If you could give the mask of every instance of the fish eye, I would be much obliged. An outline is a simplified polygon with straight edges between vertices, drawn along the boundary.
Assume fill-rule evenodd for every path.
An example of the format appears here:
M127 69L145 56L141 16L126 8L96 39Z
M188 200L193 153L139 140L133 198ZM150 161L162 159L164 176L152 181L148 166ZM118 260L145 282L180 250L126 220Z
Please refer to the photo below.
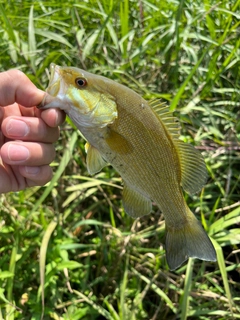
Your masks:
M75 81L76 85L81 88L85 87L87 84L87 80L84 78L78 77L80 78L76 78Z

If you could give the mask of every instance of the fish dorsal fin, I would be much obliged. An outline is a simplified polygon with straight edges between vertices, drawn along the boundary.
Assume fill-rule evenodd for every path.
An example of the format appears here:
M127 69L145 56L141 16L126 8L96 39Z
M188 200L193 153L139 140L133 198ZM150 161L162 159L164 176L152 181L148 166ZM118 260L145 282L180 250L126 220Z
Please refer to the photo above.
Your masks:
M124 209L128 215L129 215L134 218L140 217L146 215L150 213L152 208L152 201L130 187L125 183L124 185L123 192L122 200Z
M85 145L85 150L87 154L86 160L88 173L92 175L100 171L101 171L101 169L107 165L106 161L103 159L100 153L97 149L87 142Z
M173 139L178 139L179 137L180 130L180 126L177 118L173 116L172 112L169 111L169 105L168 107L164 101L163 103L160 99L156 99L149 102L150 107L151 107L161 120L171 135Z
M200 152L191 145L183 142L179 140L173 142L177 149L180 160L181 170L181 184L184 190L189 193L193 194L201 190L206 182L208 176L205 162L203 157Z

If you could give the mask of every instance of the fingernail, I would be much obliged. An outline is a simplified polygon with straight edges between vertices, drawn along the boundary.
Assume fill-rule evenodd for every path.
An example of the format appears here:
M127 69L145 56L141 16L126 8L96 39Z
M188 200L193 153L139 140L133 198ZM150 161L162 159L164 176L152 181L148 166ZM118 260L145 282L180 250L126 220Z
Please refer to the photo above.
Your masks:
M30 154L29 150L25 147L20 145L10 144L8 148L8 156L11 161L24 161L28 159L30 155Z
M25 169L26 173L34 175L38 174L40 172L40 168L39 167L29 166L25 166Z
M30 129L28 125L24 122L20 120L10 119L12 120L9 120L6 126L6 130L8 135L12 137L18 138L26 136L29 133Z

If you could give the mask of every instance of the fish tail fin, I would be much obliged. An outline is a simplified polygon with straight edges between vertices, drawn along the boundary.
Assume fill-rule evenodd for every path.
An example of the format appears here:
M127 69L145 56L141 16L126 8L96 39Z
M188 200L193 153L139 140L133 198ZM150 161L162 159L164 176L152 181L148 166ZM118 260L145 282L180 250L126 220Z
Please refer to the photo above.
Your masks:
M200 223L195 217L192 212L188 208L188 214L189 218L185 224L181 227L176 228L172 228L166 227L167 231L166 236L166 258L169 266L171 270L174 270L181 266L182 263L186 261L189 257L196 258L207 261L216 261L216 253L213 245L207 234Z

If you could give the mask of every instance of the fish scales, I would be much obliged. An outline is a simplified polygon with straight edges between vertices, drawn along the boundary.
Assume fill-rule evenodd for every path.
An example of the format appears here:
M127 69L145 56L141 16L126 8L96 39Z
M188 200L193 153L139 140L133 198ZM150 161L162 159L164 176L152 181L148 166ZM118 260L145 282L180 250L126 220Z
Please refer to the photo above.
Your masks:
M74 67L60 67L52 64L50 81L46 95L40 107L45 108L55 107L64 110L76 125L86 139L87 165L89 173L93 174L101 170L109 162L120 174L124 182L123 195L123 207L128 214L136 218L151 212L152 200L156 203L164 215L166 224L166 257L170 268L175 269L190 257L195 257L203 260L216 261L216 256L214 247L201 225L186 204L182 191L182 186L189 194L199 191L205 182L206 174L206 168L201 154L191 146L178 140L178 125L166 106L157 101L149 103L132 90L107 78L95 75Z
M182 219L184 220L185 211L183 206L182 195L175 193L180 196L174 198L173 205L169 204L170 194L174 194L174 188L180 184L180 169L178 163L178 158L173 144L169 138L169 135L159 121L155 114L150 108L145 100L140 99L138 95L134 95L134 99L129 100L121 93L116 101L118 108L118 112L119 116L116 120L110 127L121 135L128 137L134 147L132 152L124 154L117 154L120 159L120 164L124 163L124 167L118 164L118 158L114 158L114 162L110 157L105 159L113 165L120 174L125 182L128 182L131 186L135 186L135 189L158 204L163 213L165 208L171 206L173 210L169 210L170 214L166 218L169 222L171 226L171 220L176 221L171 217L182 211L183 216ZM92 143L100 150L106 150L109 145L96 145L96 138ZM133 93L129 90L127 96ZM161 138L161 146L158 144ZM164 174L160 171L164 169ZM172 171L173 166L176 168ZM161 184L159 183L160 178Z
M154 113L144 112L149 110L139 108L138 112L139 118L139 124L134 126L134 122L132 116L126 110L119 107L119 118L109 127L113 130L121 135L128 136L133 146L129 152L122 154L114 154L114 160L111 156L111 149L103 138L99 141L93 138L92 144L100 150L105 150L104 155L105 159L120 173L124 181L135 187L135 189L158 204L161 210L165 203L169 206L169 192L173 192L172 187L173 183L176 185L180 183L180 176L175 173L181 170L172 170L172 166L177 167L177 156L173 146L167 136L164 129L160 126ZM162 140L162 144L160 149L158 143L159 136ZM164 168L165 174L161 174L159 167ZM117 102L118 106L122 106L122 101ZM164 178L163 183L159 184L159 180ZM130 103L128 107L132 110ZM178 203L180 199L174 201ZM170 213L174 215L175 211ZM168 151L172 148L172 152ZM88 136L85 131L85 136ZM132 165L128 166L130 162ZM161 189L163 185L164 190ZM168 192L169 187L171 188Z

